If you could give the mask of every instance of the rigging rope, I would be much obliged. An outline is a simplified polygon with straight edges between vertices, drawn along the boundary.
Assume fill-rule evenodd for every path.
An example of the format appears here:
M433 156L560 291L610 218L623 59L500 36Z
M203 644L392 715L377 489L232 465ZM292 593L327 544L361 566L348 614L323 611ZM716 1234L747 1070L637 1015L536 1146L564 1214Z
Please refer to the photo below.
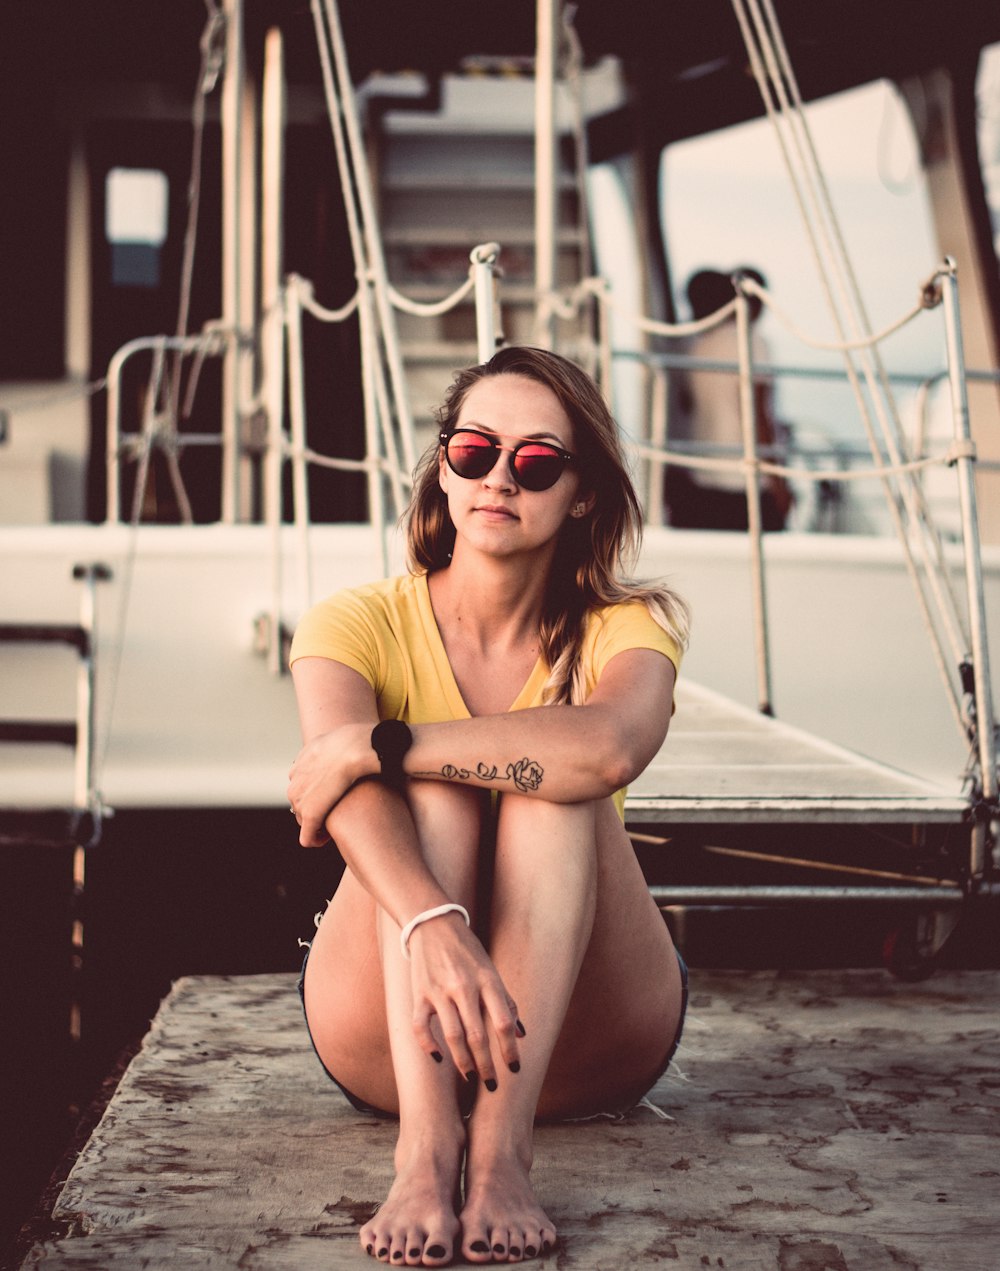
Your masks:
M732 0L761 96L774 129L816 261L820 280L841 339L844 335L844 317L831 288L834 282L855 340L871 329L803 109L803 103L771 0L763 0L764 13L758 0ZM886 478L883 484L889 508L947 692L957 712L958 705L952 678L946 669L938 631L927 595L928 587L957 664L965 658L970 640L943 558L943 545L933 526L922 490L913 481L894 485ZM871 347L862 358L862 369L890 461L898 465L905 442L889 384L877 348ZM845 352L845 365L873 456L877 459L881 451L853 361ZM910 533L914 533L924 569L922 575L914 556ZM782 123L790 135L791 149L782 131ZM793 151L801 167L797 172Z

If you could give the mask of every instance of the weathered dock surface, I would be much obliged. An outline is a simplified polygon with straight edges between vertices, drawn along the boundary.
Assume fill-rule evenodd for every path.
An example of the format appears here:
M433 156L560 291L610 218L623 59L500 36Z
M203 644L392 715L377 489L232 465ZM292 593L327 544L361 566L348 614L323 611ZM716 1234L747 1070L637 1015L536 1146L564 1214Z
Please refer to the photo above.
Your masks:
M998 1265L1000 1157L1000 972L944 972L917 986L866 971L694 973L690 1023L679 1059L687 1078L665 1077L651 1098L672 1120L641 1107L623 1121L539 1127L535 1170L537 1189L561 1232L561 1246L539 1265L614 1271L633 1266L760 1268L802 1271L989 1271ZM387 1189L395 1127L355 1113L325 1078L307 1046L292 976L186 978L176 984L56 1202L51 1237L33 1246L22 1266L45 1268L244 1268L263 1271L327 1271L368 1266L355 1234Z

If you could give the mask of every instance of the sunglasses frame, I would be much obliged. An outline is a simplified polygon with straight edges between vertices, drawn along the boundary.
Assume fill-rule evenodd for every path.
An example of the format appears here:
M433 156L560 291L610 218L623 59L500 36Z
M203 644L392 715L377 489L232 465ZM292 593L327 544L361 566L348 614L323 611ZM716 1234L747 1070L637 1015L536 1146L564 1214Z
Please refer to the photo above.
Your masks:
M540 439L524 439L511 447L501 446L498 439L491 435L471 427L459 427L451 430L442 430L439 434L439 442L443 449L446 462L450 470L463 480L481 480L495 469L501 453L508 453L512 456L510 470L518 487L531 493L547 491L555 486L566 467L577 461L577 456L551 442ZM535 489L523 483L517 470L516 463L518 452L526 446L542 446L552 451L555 457L563 461L563 466L551 484ZM494 455L493 461L487 469L477 476L466 476L457 469L452 462L449 452L449 440L461 433L469 433L486 440Z

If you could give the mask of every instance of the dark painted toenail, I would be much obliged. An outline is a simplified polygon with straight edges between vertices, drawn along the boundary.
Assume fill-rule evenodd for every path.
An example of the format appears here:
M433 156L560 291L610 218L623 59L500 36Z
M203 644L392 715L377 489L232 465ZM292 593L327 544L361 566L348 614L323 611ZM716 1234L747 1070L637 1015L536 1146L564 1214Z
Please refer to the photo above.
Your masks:
M549 1240L544 1240L542 1246L542 1253L547 1254L551 1250L552 1246Z
M412 1258L416 1258L420 1256L420 1248L414 1248L409 1250L409 1256Z
M477 1075L475 1071L470 1071L465 1074L465 1078L468 1083L474 1081Z
M384 1247L378 1250L377 1257L381 1258L386 1256L388 1252L388 1247Z
M370 1243L366 1245L366 1254L371 1255L373 1251L373 1245Z
M522 1022L521 1022L519 1018L516 1021L516 1030L518 1034L522 1038L526 1036L526 1031Z
M512 1073L516 1074L520 1072L521 1065L520 1065L519 1061L514 1061L509 1064L509 1068Z
M425 1251L426 1256L434 1258L442 1258L446 1256L447 1251L445 1247L438 1244L431 1245Z
M393 1260L402 1260L403 1256L403 1252L399 1250L395 1250L391 1255Z
M484 1080L485 1088L490 1092L495 1092L497 1088L497 1081L492 1078Z
M505 1248L503 1244L496 1243L492 1247L492 1251L497 1254L502 1254L505 1252Z
M489 1252L489 1247L483 1240L477 1240L470 1245L471 1250L478 1253L484 1253Z
M431 1057L435 1062L439 1064L443 1062L443 1057L441 1053L435 1050L431 1052Z
M513 1257L519 1257L521 1253L520 1247L512 1246L509 1250L509 1255Z
M536 1247L529 1245L525 1246L525 1255L530 1258L534 1257L536 1255L537 1251Z

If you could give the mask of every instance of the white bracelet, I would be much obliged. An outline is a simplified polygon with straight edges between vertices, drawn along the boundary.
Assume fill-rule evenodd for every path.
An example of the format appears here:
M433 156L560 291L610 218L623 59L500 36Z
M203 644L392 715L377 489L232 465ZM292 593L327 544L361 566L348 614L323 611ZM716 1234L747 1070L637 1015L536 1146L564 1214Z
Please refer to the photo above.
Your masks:
M448 903L420 912L403 927L400 934L401 948L404 959L410 961L410 954L408 946L410 937L414 929L419 925L431 919L452 912L460 913L464 919L467 926L471 926L470 916L467 910L462 905L455 903Z

